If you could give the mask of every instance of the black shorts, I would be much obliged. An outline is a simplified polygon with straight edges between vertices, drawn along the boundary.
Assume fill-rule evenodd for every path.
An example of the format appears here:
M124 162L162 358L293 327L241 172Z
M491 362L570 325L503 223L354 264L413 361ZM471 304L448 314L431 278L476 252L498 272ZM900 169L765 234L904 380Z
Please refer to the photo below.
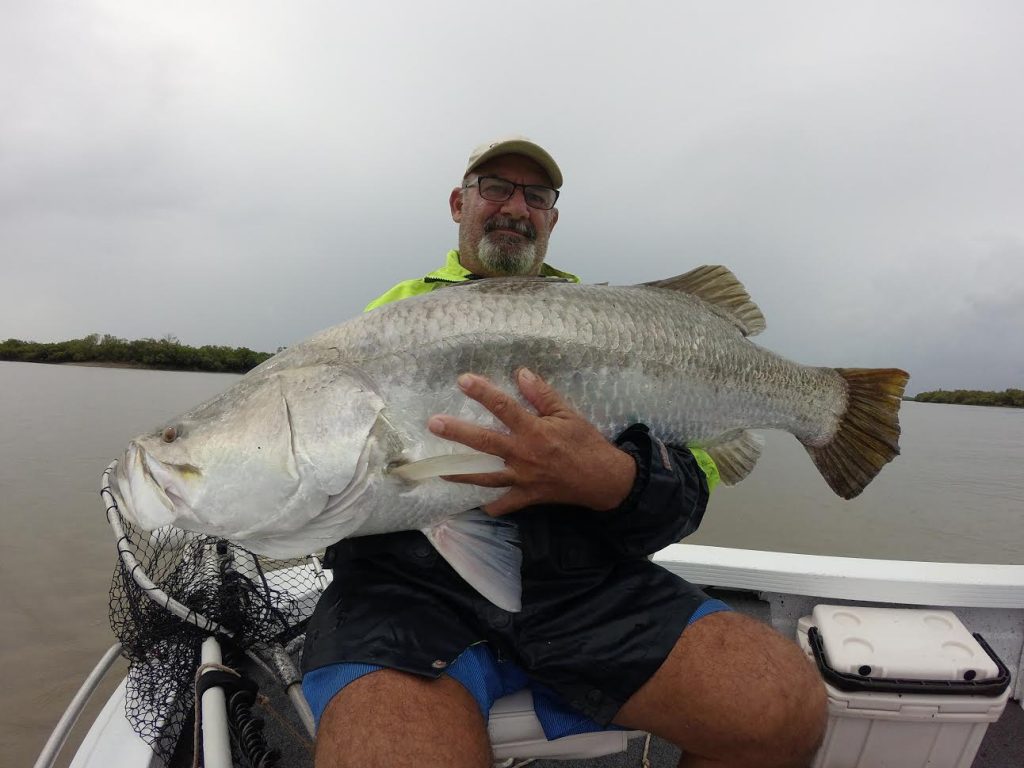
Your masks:
M460 578L421 533L413 531L347 540L329 549L327 562L335 577L319 601L308 627L302 665L304 672L339 663L373 664L437 679L466 648L485 641L499 661L510 660L522 668L530 679L554 691L578 712L604 726L609 723L621 707L661 666L692 617L725 608L695 587L644 557L600 563L601 551L572 545L563 557L530 559L524 548L522 612L510 613L494 606Z

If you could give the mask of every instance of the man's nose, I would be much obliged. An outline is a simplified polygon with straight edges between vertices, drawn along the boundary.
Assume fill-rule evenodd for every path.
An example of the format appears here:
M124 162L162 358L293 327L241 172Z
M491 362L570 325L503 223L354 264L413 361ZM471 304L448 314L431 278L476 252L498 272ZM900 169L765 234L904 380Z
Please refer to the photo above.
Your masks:
M514 218L525 219L530 217L529 207L526 203L525 194L525 190L521 187L516 187L513 191L512 196L502 204L501 212Z

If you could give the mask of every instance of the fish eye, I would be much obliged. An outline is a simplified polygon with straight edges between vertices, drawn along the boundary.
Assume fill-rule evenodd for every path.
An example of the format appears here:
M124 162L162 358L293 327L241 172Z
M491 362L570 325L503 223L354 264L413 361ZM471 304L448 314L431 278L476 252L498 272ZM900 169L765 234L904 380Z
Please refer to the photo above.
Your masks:
M161 436L162 440L167 443L172 443L178 438L178 429L174 426L168 426L162 431Z

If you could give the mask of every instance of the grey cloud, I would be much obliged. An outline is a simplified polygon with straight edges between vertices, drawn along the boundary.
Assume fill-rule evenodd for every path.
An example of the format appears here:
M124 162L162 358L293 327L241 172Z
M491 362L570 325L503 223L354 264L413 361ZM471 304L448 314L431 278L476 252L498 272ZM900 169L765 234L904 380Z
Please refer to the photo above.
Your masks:
M393 283L432 270L457 237L446 203L470 147L496 134L524 132L551 147L567 176L549 259L592 280L628 283L673 275L702 263L725 263L743 280L769 320L762 344L803 362L834 365L898 365L912 372L912 391L941 386L1021 386L1024 210L1024 102L1018 90L1024 57L1016 32L1024 18L1019 4L631 3L598 10L592 4L523 2L512 12L475 3L310 7L301 12L271 3L64 4L17 4L0 31L0 270L0 336L51 340L100 331L131 337L175 334L188 343L222 343L271 350L360 312L366 301Z

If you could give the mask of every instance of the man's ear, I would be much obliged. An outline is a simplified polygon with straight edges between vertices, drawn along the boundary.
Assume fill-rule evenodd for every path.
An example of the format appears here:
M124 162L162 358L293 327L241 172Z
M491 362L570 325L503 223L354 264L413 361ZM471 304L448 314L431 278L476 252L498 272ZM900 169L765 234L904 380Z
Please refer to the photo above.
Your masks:
M451 215L454 222L459 223L461 222L461 218L463 202L463 187L457 187L451 191L449 200Z
M550 221L549 231L553 230L558 220L559 213L557 208L552 208L550 212L551 216L551 223Z

